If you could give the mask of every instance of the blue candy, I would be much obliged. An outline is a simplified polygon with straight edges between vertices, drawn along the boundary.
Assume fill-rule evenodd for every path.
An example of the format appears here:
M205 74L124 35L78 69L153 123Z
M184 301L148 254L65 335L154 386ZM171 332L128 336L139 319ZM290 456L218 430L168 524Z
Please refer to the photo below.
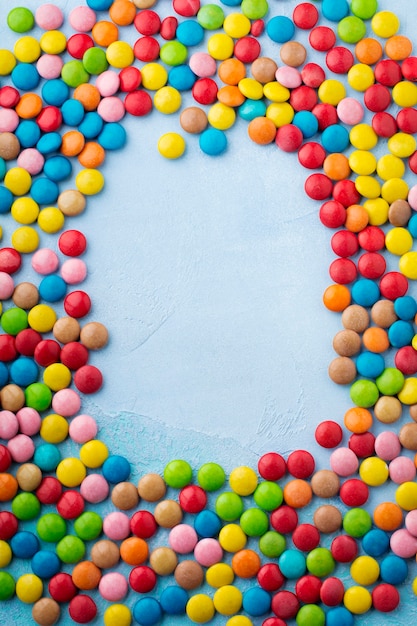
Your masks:
M33 183L31 189L31 196L38 204L51 205L55 203L59 195L59 188L57 184L53 181L47 178L40 177L36 179Z
M20 356L11 363L9 371L11 381L17 385L25 387L37 381L39 374L39 369L36 363L33 359L26 356Z
M31 558L38 552L39 548L39 541L37 537L34 533L27 531L19 531L11 538L10 542L10 546L12 550L14 556L20 558L24 559Z
M186 590L176 585L172 585L165 588L160 595L160 603L164 612L169 615L180 615L185 613L187 601L188 601L188 595Z
M364 377L369 378L375 378L379 376L384 371L385 367L385 362L383 356L380 354L374 353L367 351L365 351L358 355L356 362L356 366L358 374Z
M390 342L393 347L398 348L403 347L410 344L415 334L413 326L411 323L403 320L397 320L392 324L388 330L388 337Z
M380 291L378 286L373 280L369 279L358 279L353 285L351 291L352 298L355 303L367 307L371 306L379 300L380 296Z
M247 121L250 121L255 118L264 116L266 111L266 106L264 102L260 100L247 99L243 104L239 106L237 110L240 117Z
M58 556L53 552L45 549L43 550L39 550L33 557L31 562L31 566L33 573L43 579L49 579L60 571L61 567L61 562Z
M345 0L323 0L322 5L322 12L324 17L331 21L337 22L341 20L349 14L349 3Z
M296 113L293 119L292 123L300 129L302 133L304 138L309 138L316 134L319 126L317 117L309 111L304 111L304 110Z
M115 122L111 122L104 125L103 129L100 133L97 138L97 142L106 150L114 150L121 149L126 143L127 138L127 134L124 128L119 123Z
M7 188L3 186L0 186L0 214L8 213L11 207L14 200L14 197L11 191Z
M112 455L107 458L102 467L102 472L107 481L114 484L121 482L126 481L129 476L131 472L131 467L129 461L125 457L118 455Z
M377 557L381 556L388 550L390 541L389 535L381 529L376 528L371 530L364 535L362 539L362 546L365 552L369 555L373 557Z
M208 510L204 510L197 514L194 520L194 526L195 530L200 537L204 538L215 537L219 532L221 528L222 523L218 515L214 511Z
M355 621L353 614L344 607L338 607L332 608L326 613L326 626L353 626Z
M161 620L163 613L160 603L155 599L151 597L147 597L139 600L133 605L133 618L142 626L152 626L156 624Z
M417 312L417 303L415 299L411 296L405 296L397 298L394 302L394 310L396 314L400 319L405 321L412 320L415 316Z
M244 592L242 605L245 612L254 617L261 616L269 612L271 604L271 596L267 591L259 587L251 587Z
M15 87L20 90L27 91L31 91L35 89L38 85L40 81L40 76L35 66L31 64L27 63L19 63L14 68L11 73L11 79Z
M170 70L168 77L168 84L180 91L190 90L194 84L197 78L188 65L178 65Z
M199 138L199 142L200 148L203 152L211 156L215 156L219 155L225 151L227 146L227 140L226 136L224 132L218 129L213 128L209 128L202 133Z
M70 177L72 173L72 168L71 161L67 157L60 155L54 155L46 160L44 166L43 170L45 175L50 179L56 182L62 181Z
M15 134L19 141L22 149L23 148L35 147L41 136L41 131L38 125L35 121L31 120L23 120L15 130Z
M185 20L178 25L176 32L176 37L180 42L186 46L193 46L197 45L203 41L204 35L204 30L202 26L195 20L187 19L189 20Z
M2 362L0 362L0 387L2 387L7 384L7 383L9 379L9 374L7 366Z
M64 123L69 126L77 126L81 123L84 118L85 112L84 108L81 102L77 100L73 99L69 99L61 105L61 111L62 117Z
M82 122L78 127L79 132L83 134L86 139L92 139L97 137L101 132L103 128L104 122L100 115L94 111L91 111L86 114Z
M323 146L328 152L332 153L339 152L343 152L347 149L350 144L349 133L347 129L342 126L338 124L334 124L327 127L323 130L321 137L321 142Z
M37 446L35 450L34 457L34 462L42 471L49 472L54 471L60 462L62 457L59 449L56 445L49 443L44 443Z
M39 152L45 155L53 153L59 150L61 146L62 142L62 138L60 134L56 132L51 132L43 135L38 141L36 146Z
M7 169L6 163L4 159L2 158L0 158L0 180L3 180Z
M280 556L278 560L278 564L281 571L284 576L289 579L295 579L299 578L305 574L306 568L306 560L304 555L301 551L294 549L286 549Z
M385 582L394 585L398 585L404 582L408 575L408 565L406 560L394 554L389 554L380 562L380 577Z
M291 19L285 16L275 16L268 20L266 27L266 31L271 40L277 43L284 43L291 40L293 37L295 32L295 28L294 24Z
M53 79L45 82L43 86L41 91L43 100L49 105L51 105L59 107L64 104L67 100L69 96L70 91L68 86L63 80L59 79Z
M62 277L52 274L44 277L41 281L39 285L39 293L41 298L47 302L57 302L63 299L66 294L67 290L67 284Z

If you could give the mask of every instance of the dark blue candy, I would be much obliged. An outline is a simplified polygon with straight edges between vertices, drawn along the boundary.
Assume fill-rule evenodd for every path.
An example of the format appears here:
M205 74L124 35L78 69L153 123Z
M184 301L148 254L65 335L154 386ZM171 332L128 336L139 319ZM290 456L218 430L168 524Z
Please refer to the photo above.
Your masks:
M125 457L118 455L112 455L107 458L102 467L102 472L107 481L114 484L126 481L129 476L131 472L131 467L129 461Z
M49 579L60 571L61 567L61 562L58 556L53 552L49 550L44 549L37 552L33 557L31 562L31 566L33 573L43 579Z
M172 585L165 588L162 592L160 598L160 603L164 612L170 615L180 615L185 613L187 601L188 601L188 594L186 590L176 585Z
M27 531L19 531L11 538L10 542L10 546L12 550L14 556L25 559L31 558L38 552L39 548L39 541L35 534L31 532Z
M219 532L221 528L222 524L221 520L215 512L210 510L204 510L198 513L194 519L194 526L195 530L200 537L204 538L215 537Z
M14 197L11 191L7 188L3 186L0 186L0 214L8 213L14 200Z

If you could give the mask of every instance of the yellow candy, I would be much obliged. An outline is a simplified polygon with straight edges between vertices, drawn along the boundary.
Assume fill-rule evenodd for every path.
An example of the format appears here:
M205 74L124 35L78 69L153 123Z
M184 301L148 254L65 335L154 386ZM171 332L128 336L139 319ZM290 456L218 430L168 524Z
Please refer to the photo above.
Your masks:
M19 600L27 604L32 604L36 602L41 598L43 591L43 584L41 578L40 578L34 574L25 574L20 576L16 582L16 594Z
M49 306L44 304L38 304L31 309L28 314L28 322L30 327L35 330L41 333L45 333L51 331L56 321L57 317L55 310Z
M39 206L32 198L28 197L21 197L14 201L11 207L11 214L15 221L21 224L30 224L36 221L39 213Z
M239 81L238 86L239 89L244 96L253 100L259 100L263 97L264 93L262 84L256 80L252 78L244 78Z
M409 481L403 483L396 489L395 494L395 498L396 502L402 509L406 511L410 511L417 508L417 483Z
M80 448L80 458L83 463L86 467L94 469L102 466L108 457L109 453L107 446L102 441L96 440L91 440L86 443Z
M218 588L232 583L234 579L234 573L232 568L229 564L225 563L216 563L208 568L206 572L206 581L210 586L214 588Z
M417 403L417 378L413 377L405 378L404 384L401 390L397 395L398 399L405 405L411 405Z
M362 614L367 612L371 608L372 604L372 597L370 592L366 588L359 586L352 586L346 590L344 596L343 601L345 606L351 613L356 614Z
M17 60L23 63L33 63L38 60L41 54L41 48L39 42L34 37L30 36L25 36L18 39L15 44L14 49L14 54Z
M234 42L231 36L227 34L223 33L216 33L210 37L207 43L207 48L208 52L213 58L217 60L222 61L229 58L233 55L234 47Z
M65 221L65 217L61 210L56 207L48 207L41 210L38 217L38 224L42 231L51 234L58 232L63 228Z
M181 95L179 91L173 87L169 86L164 86L156 91L153 99L155 107L157 110L164 114L171 114L176 112L181 106L182 100Z
M103 617L104 626L130 626L132 622L132 617L130 609L126 605L122 604L114 604L106 608L104 612Z
M360 150L371 150L377 145L378 139L377 135L371 126L365 123L361 123L356 125L351 128L349 135L351 144L356 148Z
M335 106L343 99L346 97L346 91L345 87L341 81L334 79L325 79L321 84L318 89L318 96L321 102L334 105Z
M202 624L208 622L214 617L215 609L213 601L210 597L204 594L196 594L188 600L186 607L186 613L190 620Z
M237 613L241 609L243 596L241 590L232 585L227 585L219 588L214 594L213 599L214 607L219 614L228 616Z
M78 173L76 177L75 182L77 188L82 194L87 195L94 195L100 192L104 185L104 178L101 172L96 169L87 168L82 170Z
M234 553L244 548L247 542L247 537L240 525L236 524L227 524L220 530L219 537L219 542L223 549L228 552Z
M49 54L55 55L64 52L66 48L67 42L65 34L60 31L54 30L45 32L40 39L40 46L43 52Z
M74 487L79 486L86 476L87 472L85 467L81 460L73 457L67 457L58 464L56 471L56 475L61 484L67 487Z
M398 106L406 108L407 107L414 107L417 103L417 86L413 83L409 81L399 81L392 89L392 96L393 100Z
M62 363L53 363L45 368L43 375L43 382L53 391L57 391L68 387L71 383L72 378L70 369Z
M409 187L405 180L398 178L392 178L382 184L381 192L381 196L391 205L395 200L400 199L406 200L408 196Z
M282 103L288 101L290 97L290 90L283 86L277 81L272 81L265 84L263 88L263 91L266 98L275 103Z
M349 157L349 165L353 172L360 175L367 176L373 173L377 167L377 162L376 158L372 152L364 150L355 150Z
M0 49L0 75L5 76L10 74L16 65L16 59L12 52L8 50L4 49Z
M393 155L400 158L406 158L412 155L416 149L417 143L413 135L407 133L399 132L391 136L388 140L388 148Z
M379 576L380 570L378 562L370 556L358 556L352 563L350 570L351 576L355 582L361 585L369 586L376 582Z
M387 250L393 254L400 256L403 255L411 249L413 245L413 238L407 229L402 227L396 227L388 231L385 238L385 243Z
M12 553L11 549L9 545L6 541L2 540L0 540L0 568L2 568L7 567L7 566L10 562L12 558Z
M363 92L372 85L375 81L374 73L372 68L368 65L359 63L352 66L348 72L347 77L349 85L354 89L359 92Z
M417 280L417 252L413 251L407 251L400 259L399 264L399 268L402 273L408 278L412 280ZM417 340L416 342L416 346L412 346L417 350Z
M373 486L378 486L384 484L388 478L389 474L388 465L384 460L377 457L368 457L361 462L359 469L360 478L368 485ZM354 579L361 584L368 584L358 580Z
M4 186L11 191L12 194L16 196L21 196L25 195L29 191L31 187L32 181L31 175L24 169L20 167L13 167L6 172L4 179Z
M247 617L248 616L242 615L235 615L228 619L225 625L226 626L253 626L254 622Z
M68 437L69 425L65 418L57 414L52 414L43 418L40 431L40 435L47 443L56 444L63 442Z
M374 178L370 176L358 176L355 181L355 186L358 192L365 198L374 199L380 197L381 188L380 183Z
M387 201L382 198L375 198L366 200L363 205L367 212L369 217L369 224L375 226L379 226L384 224L388 221L389 205Z
M223 24L223 29L231 38L238 39L247 35L250 31L251 27L251 23L248 17L240 13L231 13L225 17Z
M417 334L415 335L414 336L412 340L412 346L416 351L417 347Z
M403 178L405 171L405 167L404 163L398 156L394 156L394 154L388 154L379 158L377 164L377 174L382 180L386 181L392 178Z
M417 595L417 577L415 577L412 583L412 589L414 594Z
M158 150L160 154L164 157L168 159L176 159L182 156L185 152L186 144L184 138L177 133L171 132L165 134L161 136L158 142Z
M165 68L157 63L149 63L144 65L141 69L142 82L142 86L146 89L153 91L155 91L163 87L167 82L168 78L168 74Z
M287 101L282 103L273 103L267 107L265 115L267 118L272 120L277 128L285 125L291 123L293 119L295 114L294 110L291 105Z
M120 69L131 66L134 60L134 55L132 47L128 43L121 41L115 41L110 44L107 48L106 53L106 58L109 64L114 67Z
M18 252L23 253L32 253L38 248L39 244L39 236L36 230L30 226L23 226L13 231L11 238L12 245Z
M374 33L378 36L384 38L388 38L396 34L400 27L400 21L397 15L390 11L382 11L375 13L371 21L371 27Z
M229 481L230 486L234 492L241 496L248 496L254 492L258 483L258 478L256 472L252 468L245 466L241 466L234 468L230 474Z
M232 126L235 122L236 118L236 114L233 108L219 102L211 106L208 112L208 121L214 128L222 130L226 130Z

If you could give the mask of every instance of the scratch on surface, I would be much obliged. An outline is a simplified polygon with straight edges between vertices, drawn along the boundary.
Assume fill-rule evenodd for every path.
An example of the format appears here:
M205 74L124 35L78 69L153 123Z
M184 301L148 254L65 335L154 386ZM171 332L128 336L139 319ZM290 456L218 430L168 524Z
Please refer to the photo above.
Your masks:
M317 215L317 208L297 216L291 218L286 220L284 219L280 221L284 224L290 224L304 219L312 215Z
M157 326L143 339L137 344L130 349L129 354L133 353L140 348L149 341L149 339L159 331L173 315L174 315L175 311L172 311L162 318Z

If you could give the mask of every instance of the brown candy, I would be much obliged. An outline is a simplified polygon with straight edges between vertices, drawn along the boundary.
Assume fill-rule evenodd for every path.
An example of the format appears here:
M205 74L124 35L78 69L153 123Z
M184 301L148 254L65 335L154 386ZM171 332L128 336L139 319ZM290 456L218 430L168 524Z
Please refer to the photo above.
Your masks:
M193 106L184 109L180 115L180 124L183 129L187 132L191 134L198 134L205 130L207 126L208 122L207 115L204 110L198 107Z
M137 506L139 501L139 497L137 489L132 483L128 482L123 482L116 484L112 491L111 498L112 502L118 509L123 510L129 510Z
M12 295L12 300L16 306L23 309L28 310L32 308L38 304L39 300L39 293L37 287L33 284L29 282L23 282L21 283L17 284Z
M314 494L319 497L324 498L329 498L337 495L340 487L340 481L338 475L331 470L320 470L313 474L311 481L311 486Z
M252 62L251 67L251 71L253 78L263 84L276 80L275 74L278 68L276 62L272 59L268 57L260 57Z
M120 558L120 551L118 545L110 540L104 539L96 542L91 549L91 560L95 565L101 569L106 569L111 568L119 562Z
M99 350L108 344L108 333L107 329L104 325L99 322L90 322L82 327L80 335L80 340L83 345L89 349L94 350Z
M402 405L400 401L396 397L392 396L381 396L376 403L374 407L374 413L377 420L383 423L388 424L394 423L399 420L402 414Z
M144 500L150 502L155 502L159 500L165 496L166 490L166 484L162 477L158 474L154 473L148 473L141 478L138 483L138 492L140 497Z
M25 396L23 390L17 385L11 383L3 387L0 392L0 403L1 407L5 410L9 410L13 412L19 411L25 404Z
M415 451L417 450L417 423L413 422L409 422L411 423L404 424L400 430L399 435L399 439L401 444L405 449Z
M175 570L174 575L176 581L179 586L186 590L192 590L198 588L204 582L204 570L198 562L190 560L184 560L178 564Z
M148 9L155 5L157 0L132 0L134 5L138 8L141 9Z
M86 200L84 195L78 190L69 189L62 192L59 196L57 201L58 207L64 215L69 216L74 216L78 215L83 212L86 206Z
M333 340L333 347L336 353L340 356L350 357L356 355L360 351L361 347L361 340L360 336L356 331L348 329L339 331L334 337Z
M416 404L409 406L409 411L411 419L413 419L416 423L417 421L417 404Z
M347 306L344 310L341 317L342 323L345 329L353 330L358 333L363 332L369 325L369 316L368 311L362 306L355 304Z
M163 500L155 507L154 514L155 519L159 526L166 528L172 528L178 524L182 521L183 514L180 505L176 502L172 500Z
M42 480L42 472L40 468L36 465L32 463L23 463L19 468L16 473L16 478L18 482L20 489L24 491L30 492L35 491L40 484Z
M391 224L397 227L402 227L406 226L411 217L412 211L410 205L406 200L402 199L397 199L390 205L388 213L388 219Z
M398 319L394 309L394 302L390 300L379 300L372 306L371 313L371 317L373 322L377 325L383 328L388 328Z
M332 360L329 366L328 371L329 376L331 380L337 384L344 385L348 384L354 381L356 377L356 366L354 361L348 357L340 356Z
M40 626L53 626L59 620L60 616L60 607L58 603L51 598L43 597L34 604L32 608L32 617L35 622Z
M18 139L14 133L8 132L0 132L0 157L7 161L11 160L16 159L20 152L20 143Z
M324 505L319 507L318 507L314 513L313 520L315 525L320 532L327 533L331 533L337 531L341 527L342 523L342 515L340 511L335 506L331 505Z
M157 574L161 576L167 576L173 573L176 568L178 564L178 560L177 555L173 549L166 547L159 547L152 551L149 558L150 565Z
M289 41L284 43L281 47L280 52L280 56L283 63L289 66L294 67L298 67L304 64L307 54L306 48L300 43L296 41Z
M80 335L80 325L77 319L70 317L63 317L58 319L55 323L53 327L53 334L56 340L64 344L66 344L78 340Z

